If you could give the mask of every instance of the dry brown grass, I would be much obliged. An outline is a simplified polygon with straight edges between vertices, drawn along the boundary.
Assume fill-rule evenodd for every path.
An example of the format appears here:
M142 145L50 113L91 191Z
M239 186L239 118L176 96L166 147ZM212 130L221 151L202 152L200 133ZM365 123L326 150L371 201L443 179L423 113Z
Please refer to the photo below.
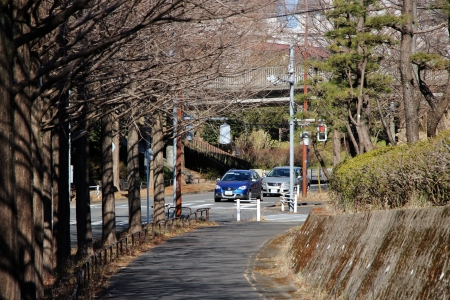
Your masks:
M272 289L279 290L287 287L284 293L289 295L289 299L320 300L328 299L326 293L320 289L311 287L302 275L303 274L294 274L291 269L290 263L291 263L289 250L290 251L292 243L301 226L299 226L289 230L289 231L282 235L277 237L258 255L258 260L264 263L258 263L253 272L260 278L262 277L261 281L265 282L265 286L262 287L269 295ZM271 278L268 280L263 278Z

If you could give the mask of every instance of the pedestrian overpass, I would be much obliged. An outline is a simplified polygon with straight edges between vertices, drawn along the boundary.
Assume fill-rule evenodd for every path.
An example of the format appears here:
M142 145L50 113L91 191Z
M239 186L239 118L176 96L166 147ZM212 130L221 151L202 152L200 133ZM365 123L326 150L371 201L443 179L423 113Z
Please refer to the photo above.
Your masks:
M288 82L289 76L287 67L279 66L277 67L268 67L254 68L234 75L218 77L207 85L208 88L231 92L242 90L252 91L260 97L235 100L236 104L251 104L278 105L282 103L288 103L290 99L288 93L290 86ZM422 78L429 86L436 96L442 95L441 88L447 84L448 76L448 71L436 71L428 70L423 72ZM304 87L302 83L305 77L304 66L296 66L294 69L294 89L296 93L303 92ZM401 87L399 68L392 68L384 70L383 74L390 75L393 79L393 87ZM309 67L307 74L307 78L313 78L318 77L326 79L331 75ZM268 78L275 78L280 79L278 84L274 85ZM393 95L387 95L389 98Z

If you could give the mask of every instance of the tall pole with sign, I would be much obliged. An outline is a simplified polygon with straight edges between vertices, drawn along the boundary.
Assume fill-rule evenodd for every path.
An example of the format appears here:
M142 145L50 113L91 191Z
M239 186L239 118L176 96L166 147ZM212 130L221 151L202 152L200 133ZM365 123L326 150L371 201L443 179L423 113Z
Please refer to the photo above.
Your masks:
M151 162L153 159L153 152L151 148L149 143L146 143L145 157L144 164L146 168L147 191L147 224L149 224L150 209L150 166Z
M308 57L308 13L306 13L305 26L305 40L304 45L305 43L304 56L304 93L305 95L303 108L305 113L308 109L308 104L306 95L308 92L307 79L308 81L308 61L307 63ZM308 185L307 180L307 169L308 165L307 163L308 159L307 158L308 150L309 136L303 138L303 143L302 168L302 197L307 197L307 189ZM308 12L308 0L305 0L306 10Z

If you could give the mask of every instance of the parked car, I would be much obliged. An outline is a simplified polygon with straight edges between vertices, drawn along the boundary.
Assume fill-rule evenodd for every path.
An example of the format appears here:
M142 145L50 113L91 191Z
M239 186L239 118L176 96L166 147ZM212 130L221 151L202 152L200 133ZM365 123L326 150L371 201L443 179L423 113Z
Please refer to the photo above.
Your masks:
M262 192L263 196L277 196L283 193L289 192L290 188L290 166L281 166L273 168L263 179L262 182ZM295 166L294 167L295 186L299 185L299 188L302 189L302 168ZM307 175L307 188L310 189L311 179Z
M223 199L234 200L236 199L247 200L258 198L262 200L261 198L262 194L261 190L262 184L262 179L256 171L251 169L249 170L231 169L224 174L222 178L218 179L217 182L214 193L214 198L215 202L219 202Z

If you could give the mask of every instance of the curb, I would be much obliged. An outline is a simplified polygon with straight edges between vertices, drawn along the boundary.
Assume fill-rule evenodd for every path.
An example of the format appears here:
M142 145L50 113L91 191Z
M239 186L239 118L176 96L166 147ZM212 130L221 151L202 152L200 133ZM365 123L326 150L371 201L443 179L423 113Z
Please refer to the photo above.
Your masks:
M284 280L280 277L272 277L269 275L264 274L264 270L273 270L274 266L277 268L277 264L275 260L279 254L280 249L279 244L281 239L283 241L288 237L289 233L283 233L270 238L260 247L259 251L255 253L250 257L246 276L248 280L263 299L292 299L293 295L297 289L293 283L285 278Z

